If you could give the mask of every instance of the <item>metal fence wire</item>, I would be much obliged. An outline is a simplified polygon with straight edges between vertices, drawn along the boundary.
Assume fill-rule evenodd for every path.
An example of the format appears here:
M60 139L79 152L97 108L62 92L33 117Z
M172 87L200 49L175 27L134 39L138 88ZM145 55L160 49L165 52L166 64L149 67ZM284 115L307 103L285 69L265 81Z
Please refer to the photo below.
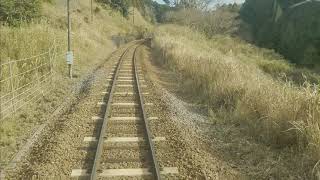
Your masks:
M49 50L43 53L30 57L22 59L16 60L10 60L0 65L0 121L15 114L18 110L31 102L37 101L50 91L49 86L52 81L52 79L54 72L53 67L54 63L57 58L57 46L53 45Z

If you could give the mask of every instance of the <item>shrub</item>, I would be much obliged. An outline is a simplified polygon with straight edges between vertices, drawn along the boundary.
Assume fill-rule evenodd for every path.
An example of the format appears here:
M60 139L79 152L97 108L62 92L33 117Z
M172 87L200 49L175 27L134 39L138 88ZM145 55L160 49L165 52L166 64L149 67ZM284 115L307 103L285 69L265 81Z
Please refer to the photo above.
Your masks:
M186 25L206 34L209 38L210 37L217 34L234 34L238 31L239 22L237 19L239 8L239 6L235 5L225 5L220 7L214 11L204 11L197 9L182 9L175 11L171 11L166 14L165 20L169 22L176 23L182 25Z
M298 5L296 3L304 1L302 0L262 0L258 1L254 0L247 0L242 7L240 12L242 20L251 25L253 32L255 42L261 46L275 49L289 59L295 63L309 66L312 65L319 64L320 52L319 44L320 40L320 15L319 11L320 7L320 3L311 1ZM291 6L295 4L296 6Z
M129 11L129 5L127 1L125 0L96 0L101 3L109 6L113 9L118 11L122 13L121 14L125 17L128 17Z
M1 0L0 3L0 21L7 23L11 25L15 25L20 24L20 22L26 21L28 22L32 20L34 18L40 16L41 2L40 0Z

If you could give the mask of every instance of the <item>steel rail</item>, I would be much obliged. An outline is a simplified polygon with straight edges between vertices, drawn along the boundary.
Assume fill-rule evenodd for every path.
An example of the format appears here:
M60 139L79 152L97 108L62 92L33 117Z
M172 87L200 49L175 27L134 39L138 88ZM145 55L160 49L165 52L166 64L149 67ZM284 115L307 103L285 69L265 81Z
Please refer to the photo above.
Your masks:
M135 49L132 57L134 68L135 80L137 87L140 105L142 112L143 119L146 131L147 141L149 145L151 151L150 152L150 156L152 157L153 169L153 175L156 180L161 180L160 171L159 165L156 159L154 145L152 140L151 135L150 129L147 120L146 122L147 118L146 113L144 107L144 102L141 90L137 68L136 61L136 52L138 48L141 45L138 45Z
M114 92L116 84L116 80L118 76L121 65L122 65L123 59L133 45L132 45L128 47L120 57L119 64L118 62L117 68L112 80L112 84L108 99L108 100L102 126L100 132L99 138L98 141L97 150L95 154L94 164L93 164L90 177L90 180L96 180L97 178L97 171L100 164L100 161L103 148L104 141L104 137L106 133L107 123L107 122L109 118L111 105Z

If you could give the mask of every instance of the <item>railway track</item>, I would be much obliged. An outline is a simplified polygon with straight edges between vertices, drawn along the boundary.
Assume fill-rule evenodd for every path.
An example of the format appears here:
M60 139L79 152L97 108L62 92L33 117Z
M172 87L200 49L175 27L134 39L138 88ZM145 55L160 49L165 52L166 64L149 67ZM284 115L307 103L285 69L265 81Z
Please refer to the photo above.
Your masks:
M179 170L175 167L160 167L156 155L155 142L160 143L167 140L165 137L154 137L151 132L149 126L149 121L157 121L158 117L149 117L146 112L146 108L152 108L152 102L144 102L144 96L148 96L147 87L143 78L142 72L136 61L136 50L144 41L137 41L132 45L125 49L118 61L114 71L108 78L109 84L106 85L106 91L102 92L102 96L104 96L104 101L98 103L98 105L104 107L105 111L104 116L98 116L91 118L96 121L95 125L98 127L96 137L85 137L83 142L94 148L87 150L94 153L94 158L85 165L86 169L73 169L71 175L72 178L93 180L98 179L154 179L158 180L168 175L177 174Z

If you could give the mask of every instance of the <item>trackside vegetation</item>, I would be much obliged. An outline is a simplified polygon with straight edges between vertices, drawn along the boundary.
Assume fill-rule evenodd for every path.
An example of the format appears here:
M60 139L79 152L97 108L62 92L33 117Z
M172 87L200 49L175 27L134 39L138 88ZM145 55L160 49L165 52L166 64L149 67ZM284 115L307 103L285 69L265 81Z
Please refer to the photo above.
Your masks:
M240 11L240 15L242 20L251 26L255 44L263 47L272 48L276 50L292 62L310 67L316 67L319 65L320 51L320 2L316 1L292 0L262 0L258 1L254 0L246 0Z
M67 48L66 0L41 1L33 0L18 1L12 0L1 0L0 3L0 64L32 57L47 52L50 48L55 47L55 52L53 60L53 82L49 85L52 92L42 97L36 102L31 101L28 105L20 109L15 114L0 121L0 168L8 162L12 156L24 143L23 141L29 137L39 125L44 123L49 115L72 93L74 86L96 68L97 66L106 61L106 59L117 47L119 38L123 42L133 40L138 36L142 36L145 31L150 28L150 24L141 16L138 10L135 14L135 26L132 26L130 19L124 18L121 13L116 10L109 8L102 7L101 4L94 2L94 21L90 21L90 1L71 1L70 5L72 9L71 17L72 21L72 42L71 46L74 53L74 79L68 79L65 55ZM25 72L27 68L31 69L35 66L33 61L17 61L14 69L17 74ZM4 96L10 88L10 83L0 82L0 95ZM23 85L24 81L30 80L37 71L33 71L25 75L21 79L15 78L16 81ZM12 14L11 7L20 8L20 4L22 6L19 10L20 14ZM0 80L8 78L8 74L0 70ZM38 68L39 73L47 70L46 69ZM9 9L4 9L4 7L9 7Z
M227 41L223 38L218 36L209 39L203 34L189 28L175 25L164 25L155 32L154 46L160 62L166 64L169 68L182 76L184 80L182 84L183 89L194 97L199 101L207 105L223 119L229 122L235 122L240 125L246 127L248 134L260 141L275 147L286 148L290 147L302 153L315 165L320 157L320 132L319 128L320 120L320 102L319 87L306 82L303 86L298 86L289 81L280 81L264 71L259 64L272 62L265 54L259 52L259 50L254 51L248 47L241 46L237 41L233 41L234 46L223 46L224 42L232 42L232 37ZM260 63L249 60L254 57L260 59ZM317 167L304 167L309 170Z

